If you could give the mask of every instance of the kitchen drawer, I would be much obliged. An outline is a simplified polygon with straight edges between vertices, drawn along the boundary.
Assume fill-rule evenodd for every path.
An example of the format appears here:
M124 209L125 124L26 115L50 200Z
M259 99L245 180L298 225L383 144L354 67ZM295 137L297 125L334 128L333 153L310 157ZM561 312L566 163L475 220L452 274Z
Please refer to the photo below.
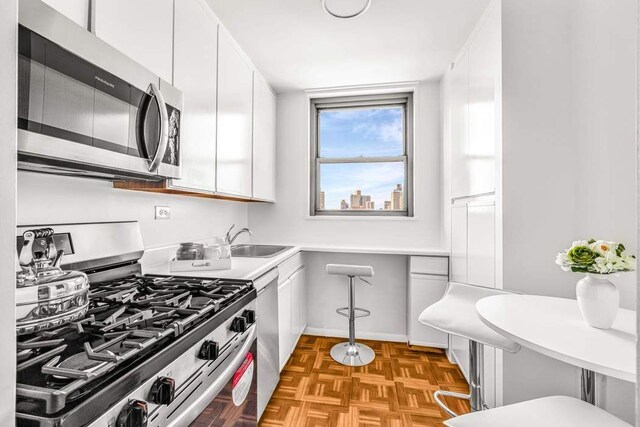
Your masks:
M424 274L448 276L449 270L449 262L448 257L432 257L412 256L410 259L410 273L417 274Z
M287 279L297 270L303 266L302 252L298 252L278 265L279 283L281 283Z

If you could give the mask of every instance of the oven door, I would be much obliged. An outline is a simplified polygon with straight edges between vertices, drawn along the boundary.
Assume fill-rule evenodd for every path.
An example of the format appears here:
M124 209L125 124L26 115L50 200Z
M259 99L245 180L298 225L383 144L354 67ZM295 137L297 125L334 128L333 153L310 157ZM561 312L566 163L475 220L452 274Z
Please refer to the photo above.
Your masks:
M180 426L207 427L215 425L217 427L230 426L257 426L257 329L254 325L244 341L226 357L224 361L203 381L202 385L192 391L190 396L178 407L174 408L172 415L168 417L169 425L176 427Z

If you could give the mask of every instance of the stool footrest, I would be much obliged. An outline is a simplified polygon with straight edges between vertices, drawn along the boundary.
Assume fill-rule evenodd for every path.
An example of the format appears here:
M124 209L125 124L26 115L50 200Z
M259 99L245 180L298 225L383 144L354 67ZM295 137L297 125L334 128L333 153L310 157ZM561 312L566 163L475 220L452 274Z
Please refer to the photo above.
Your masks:
M368 310L361 308L357 308L358 307L354 308L354 312L355 310L354 317L358 318L370 316L371 312ZM349 316L349 307L342 307L337 309L336 308L336 313L340 315L348 318Z
M434 399L439 407L445 411L445 412L452 417L456 417L459 415L447 407L445 403L440 398L440 396L451 397L460 399L469 400L470 398L470 394L466 394L448 391L442 390L437 390L434 394Z

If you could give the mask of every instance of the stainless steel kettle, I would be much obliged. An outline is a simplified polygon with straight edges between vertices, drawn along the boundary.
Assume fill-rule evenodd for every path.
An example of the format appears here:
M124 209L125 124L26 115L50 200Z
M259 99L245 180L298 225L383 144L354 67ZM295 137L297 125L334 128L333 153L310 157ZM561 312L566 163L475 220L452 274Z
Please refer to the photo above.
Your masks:
M19 263L22 270L16 274L16 327L18 335L26 334L54 328L82 318L86 315L89 305L89 279L82 271L63 271L60 266L64 250L57 250L53 237L55 231L50 228L30 230L24 232L22 246L19 253ZM33 245L36 239L45 239L44 251L34 251Z

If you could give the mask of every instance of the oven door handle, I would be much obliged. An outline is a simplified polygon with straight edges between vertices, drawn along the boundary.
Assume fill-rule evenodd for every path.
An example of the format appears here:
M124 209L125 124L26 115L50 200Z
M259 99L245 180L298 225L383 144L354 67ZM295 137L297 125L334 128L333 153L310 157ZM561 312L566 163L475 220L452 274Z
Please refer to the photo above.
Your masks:
M257 327L254 323L249 330L250 332L244 337L244 341L240 346L233 350L234 354L233 359L222 372L218 374L216 379L206 390L201 393L200 398L195 401L187 408L182 410L178 418L172 421L169 425L174 426L185 425L183 417L193 416L194 419L205 409L210 402L214 400L223 389L231 380L236 372L244 361L247 353L250 349L256 337L257 331ZM190 419L186 424L194 420Z
M149 87L149 91L157 103L160 116L160 135L156 151L149 165L149 172L153 173L157 171L163 158L164 158L168 146L169 136L169 125L170 123L165 100L159 88L155 83L151 83Z

